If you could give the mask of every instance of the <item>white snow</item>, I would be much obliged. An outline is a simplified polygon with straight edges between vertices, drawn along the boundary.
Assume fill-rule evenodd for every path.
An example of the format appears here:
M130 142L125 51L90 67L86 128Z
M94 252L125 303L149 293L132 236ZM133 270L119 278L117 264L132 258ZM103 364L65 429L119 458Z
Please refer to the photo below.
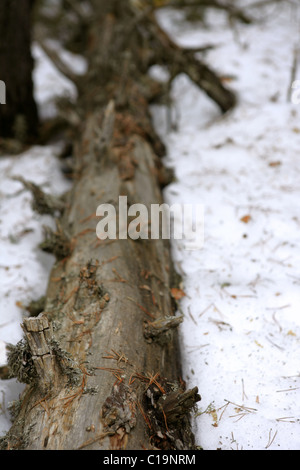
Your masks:
M172 241L173 254L177 270L182 274L185 296L179 306L186 317L180 330L185 380L188 386L198 386L202 398L193 421L197 444L207 450L223 449L300 450L300 357L299 349L300 327L300 235L299 186L300 108L289 99L294 48L299 38L298 11L288 4L255 11L260 20L248 26L237 23L232 29L223 13L209 10L205 27L200 23L187 24L180 14L167 10L160 13L160 21L180 44L196 47L213 43L217 47L199 56L222 75L232 79L225 83L238 94L238 105L234 111L222 117L216 105L183 75L176 79L173 88L172 123L168 123L166 108L153 106L155 123L169 150L164 162L175 169L176 181L165 189L165 198L168 203L203 204L205 212L205 237L203 249L196 251L184 250L181 241ZM55 156L60 146L34 147L20 156L0 158L1 191L0 224L1 255L0 264L0 366L5 360L4 343L16 343L21 337L22 305L44 294L53 259L36 248L42 237L42 224L53 224L50 218L37 216L30 207L31 196L11 176L20 174L41 185L47 191L57 194L69 189L69 182L64 180ZM44 116L56 112L52 97L67 93L74 95L74 89L55 69L36 45L34 55L39 59L35 71L36 96ZM9 429L10 422L7 404L18 396L23 387L12 379L0 382L0 435Z
M295 43L299 38L299 24L289 6L273 7L260 14L261 21L248 26L237 25L234 33L222 14L210 13L206 30L199 24L186 26L180 14L167 12L160 15L161 24L172 33L178 43L190 46L217 44L217 48L209 51L203 59L223 76L234 77L226 84L237 92L239 104L234 111L221 118L215 105L184 76L179 77L173 87L173 119L178 131L168 131L165 109L157 107L153 110L157 127L168 147L167 165L175 168L176 180L165 191L166 202L203 204L205 238L202 250L188 252L179 241L173 241L173 254L177 269L183 275L183 288L186 294L180 305L185 317L181 330L184 376L189 386L198 386L202 397L194 421L197 443L207 450L221 449L300 450L300 356L299 349L300 327L300 184L300 107L288 100Z

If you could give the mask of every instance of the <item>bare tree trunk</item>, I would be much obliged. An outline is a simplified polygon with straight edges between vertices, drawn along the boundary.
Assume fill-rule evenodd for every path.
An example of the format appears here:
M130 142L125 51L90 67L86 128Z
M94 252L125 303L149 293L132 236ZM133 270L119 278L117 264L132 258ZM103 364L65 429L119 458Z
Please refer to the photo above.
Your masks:
M164 148L152 128L147 105L157 90L145 73L154 58L148 42L152 37L154 49L162 41L168 53L159 48L157 56L171 62L180 51L159 29L152 16L135 17L126 0L121 2L94 1L95 19L90 29L88 57L90 70L79 84L79 99L76 109L76 136L74 140L75 184L67 199L55 233L48 232L43 248L56 254L57 261L51 272L44 310L39 316L24 319L25 340L10 350L10 366L16 376L28 384L15 411L14 425L2 441L2 448L49 449L195 449L195 444L189 421L189 412L200 399L197 388L186 391L182 380L177 328L182 319L175 316L176 308L170 289L175 286L169 244L166 240L133 239L99 240L96 236L96 208L103 203L109 203L118 209L119 196L126 196L129 204L142 203L150 210L150 204L162 204L161 185L164 181L164 170L158 156L163 154ZM224 89L215 75L211 73L217 92L213 93L211 83L209 94L221 97L222 107L229 109L234 102L233 94ZM53 211L53 204L44 200L39 209ZM41 200L41 194L31 185L32 192ZM179 60L178 70L185 63Z
M0 105L0 137L15 137L26 141L37 134L38 115L36 105L33 94L33 84L32 77L33 61L31 53L31 13L33 0L24 0L21 2L17 0L2 0L0 4L0 79L6 84L6 104Z

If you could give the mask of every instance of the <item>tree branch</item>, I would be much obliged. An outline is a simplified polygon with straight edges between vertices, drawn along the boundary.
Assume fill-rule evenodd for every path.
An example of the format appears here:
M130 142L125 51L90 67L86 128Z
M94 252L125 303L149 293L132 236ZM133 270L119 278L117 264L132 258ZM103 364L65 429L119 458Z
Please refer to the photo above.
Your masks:
M236 98L233 92L225 88L217 74L205 64L198 60L190 50L186 50L174 43L162 29L153 15L149 16L148 31L151 31L153 45L156 44L154 54L157 63L165 64L169 67L172 78L181 73L184 73L213 100L217 103L222 112L226 112L233 108L236 103Z
M167 4L168 6L181 7L198 7L213 8L226 11L230 17L235 18L240 21L246 24L250 24L253 20L241 9L234 6L230 4L224 3L217 0L171 0Z

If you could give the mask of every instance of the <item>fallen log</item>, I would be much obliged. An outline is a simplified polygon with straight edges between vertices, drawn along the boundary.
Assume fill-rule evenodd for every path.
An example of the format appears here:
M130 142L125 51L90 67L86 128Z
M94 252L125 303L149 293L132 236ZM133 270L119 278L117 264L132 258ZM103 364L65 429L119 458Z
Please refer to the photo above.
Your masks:
M57 260L51 274L43 313L24 320L23 327L27 341L18 346L24 349L17 355L11 352L10 363L20 369L15 375L24 380L25 373L28 386L21 399L19 410L11 435L14 439L7 437L8 448L46 449L111 448L142 449L151 446L169 448L192 448L194 444L189 426L182 426L182 422L199 397L195 389L185 411L183 404L186 391L180 381L181 373L177 335L171 327L164 329L156 336L146 336L147 329L158 320L175 314L170 293L172 268L168 244L163 240L100 240L96 238L94 208L107 201L117 206L119 195L127 195L131 203L143 201L145 205L162 202L155 171L153 152L147 143L137 136L131 136L131 149L126 155L137 162L134 179L123 181L118 167L112 161L116 156L113 149L109 151L106 165L94 159L83 171L72 192L70 209L64 214L62 225L70 235L71 255ZM167 400L166 422L161 404L175 393L174 404L184 411L168 423L168 415L173 413ZM157 399L149 401L148 396L151 390ZM60 244L56 238L53 252ZM156 423L151 426L149 414ZM148 430L153 434L150 441Z

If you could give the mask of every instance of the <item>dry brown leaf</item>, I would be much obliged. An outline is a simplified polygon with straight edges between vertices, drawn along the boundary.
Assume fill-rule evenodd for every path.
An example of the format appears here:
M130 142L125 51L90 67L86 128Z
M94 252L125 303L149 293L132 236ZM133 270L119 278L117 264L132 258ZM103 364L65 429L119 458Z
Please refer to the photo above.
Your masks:
M247 223L251 220L251 216L250 215L247 215L243 216L241 219L240 217L240 221L245 222L243 223Z
M182 298L186 295L182 289L174 288L171 289L171 294L174 299L176 300L180 300Z
M288 335L292 336L296 336L296 334L291 330L289 330L287 334Z

